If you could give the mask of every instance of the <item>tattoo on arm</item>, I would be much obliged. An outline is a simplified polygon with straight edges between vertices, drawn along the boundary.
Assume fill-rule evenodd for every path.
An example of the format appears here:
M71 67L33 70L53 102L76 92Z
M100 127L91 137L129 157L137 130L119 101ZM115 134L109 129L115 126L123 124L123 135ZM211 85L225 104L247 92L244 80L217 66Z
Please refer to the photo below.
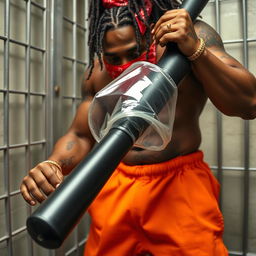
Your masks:
M224 45L220 36L212 27L204 22L200 21L196 23L195 22L195 26L198 36L204 39L206 44L206 47L212 52L221 60L227 64L227 65L232 67L239 68L241 67L239 63L230 55L225 51Z
M73 165L73 162L74 156L71 157L67 159L63 159L59 162L61 162L61 166L64 168L65 168L69 167Z
M187 34L188 36L196 40L197 40L197 35L194 30L193 25L192 27L191 25L190 30Z
M67 141L66 149L69 151L72 149L75 143L74 141L69 141L68 143Z
M205 23L203 22L199 22L201 23L197 23L198 35L205 40L206 46L207 47L216 47L222 50L224 50L224 46L220 36L219 35L214 29Z

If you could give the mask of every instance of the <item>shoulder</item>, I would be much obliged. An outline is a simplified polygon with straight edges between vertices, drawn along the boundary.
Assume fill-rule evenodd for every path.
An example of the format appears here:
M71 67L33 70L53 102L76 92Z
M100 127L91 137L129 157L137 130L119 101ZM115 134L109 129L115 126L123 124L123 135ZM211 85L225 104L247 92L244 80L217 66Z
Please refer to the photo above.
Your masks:
M220 36L215 29L208 24L201 20L197 20L195 24L195 29L198 36L204 39L207 48L215 49L224 50L224 47L223 42Z
M227 65L238 68L243 68L240 62L239 63L236 59L226 52L223 42L220 35L217 33L215 29L208 24L200 20L197 20L195 24L195 30L198 36L199 37L204 39L207 49L214 55Z
M106 71L104 67L104 65L102 69L98 60L95 60L93 69L90 76L89 77L90 71L90 66L84 73L82 82L81 91L83 99L84 99L89 96L94 96L95 94L109 83L110 83L112 79L110 77Z

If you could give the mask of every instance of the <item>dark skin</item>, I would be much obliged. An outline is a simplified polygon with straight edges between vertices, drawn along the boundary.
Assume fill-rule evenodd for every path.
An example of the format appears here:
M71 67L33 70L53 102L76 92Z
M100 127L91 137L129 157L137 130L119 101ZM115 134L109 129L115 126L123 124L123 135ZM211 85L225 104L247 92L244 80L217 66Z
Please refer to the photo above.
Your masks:
M183 79L178 87L178 96L172 140L163 151L154 151L131 149L123 160L126 164L131 165L151 164L168 160L180 155L185 155L198 150L201 140L201 134L199 126L199 118L208 97L220 111L229 116L236 116L246 119L252 119L256 117L256 80L254 76L225 51L220 37L210 26L200 20L193 24L187 12L183 8L166 12L152 28L152 38L157 44L157 59L162 56L167 42L176 42L181 52L186 56L190 56L198 49L200 42L198 38L203 38L206 43L206 48L202 55L192 63L192 71ZM88 124L88 109L94 94L111 82L112 80L105 69L101 70L100 65L96 59L92 75L89 80L85 80L89 72L85 72L85 77L82 87L82 92L84 99L77 110L74 120L66 135L58 140L49 159L57 161L62 167L62 173L53 165L46 163L41 163L33 168L23 180L21 186L21 192L24 198L29 204L34 205L38 202L42 202L63 180L63 175L68 174L86 155L91 149L95 142L90 132ZM103 43L104 48L103 58L112 64L120 65L138 57L135 52L136 46L135 32L131 25L113 30L107 31ZM145 41L139 46L142 53L145 49ZM171 23L171 28L166 26Z

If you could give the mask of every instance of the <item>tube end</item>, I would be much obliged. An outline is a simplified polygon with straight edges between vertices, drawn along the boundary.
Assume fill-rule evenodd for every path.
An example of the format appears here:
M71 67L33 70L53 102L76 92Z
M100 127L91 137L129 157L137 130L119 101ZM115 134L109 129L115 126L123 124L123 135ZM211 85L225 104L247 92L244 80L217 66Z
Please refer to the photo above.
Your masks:
M44 220L37 217L32 216L28 218L26 223L28 232L34 241L38 243L39 245L44 247L48 249L56 249L60 247L63 241L63 240L49 224L45 221Z

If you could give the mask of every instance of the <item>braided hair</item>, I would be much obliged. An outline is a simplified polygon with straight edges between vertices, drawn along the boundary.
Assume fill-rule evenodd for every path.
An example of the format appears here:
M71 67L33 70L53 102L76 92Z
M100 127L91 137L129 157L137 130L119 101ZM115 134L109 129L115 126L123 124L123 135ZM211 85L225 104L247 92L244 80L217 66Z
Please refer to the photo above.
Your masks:
M91 76L94 65L94 61L95 53L98 58L100 64L101 70L103 67L102 57L103 47L103 39L106 32L111 29L115 29L123 26L130 25L134 27L137 45L137 51L139 51L139 48L142 37L138 25L136 21L135 14L145 24L146 28L145 34L147 51L149 50L150 44L150 25L152 22L156 22L158 18L154 11L154 10L158 9L159 12L163 12L169 9L175 9L179 7L183 0L151 0L153 5L158 8L153 8L153 13L148 17L145 5L144 0L129 0L128 6L112 7L114 8L105 9L102 4L102 0L90 0L89 19L90 20L88 44L89 48L89 66L90 70L88 78ZM144 19L141 17L140 12L141 8L145 15Z

